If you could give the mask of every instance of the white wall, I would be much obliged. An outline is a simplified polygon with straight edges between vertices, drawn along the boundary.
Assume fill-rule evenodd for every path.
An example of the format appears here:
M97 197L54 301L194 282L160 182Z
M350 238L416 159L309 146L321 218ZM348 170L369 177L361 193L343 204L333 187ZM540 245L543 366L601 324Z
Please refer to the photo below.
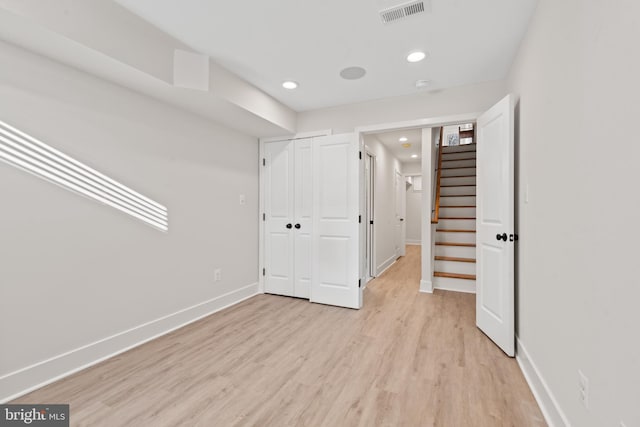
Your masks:
M335 133L346 132L352 132L355 127L393 122L478 112L484 111L506 94L506 86L504 82L488 82L432 92L420 92L414 95L390 98L323 109L303 112L298 115L297 128L298 132L333 129Z
M422 219L421 215L422 209L422 191L416 191L414 185L406 187L406 211L405 215L406 237L406 243L421 244L421 239ZM414 163L402 163L402 172L406 175L418 176L421 180L421 163L412 162Z
M640 321L637 257L640 230L637 225L640 210L638 161L640 152L635 129L640 111L638 104L640 65L636 42L640 39L640 3L627 0L615 2L594 0L588 2L541 0L510 76L509 88L520 97L516 130L517 141L519 229L517 307L517 334L524 349L548 387L547 398L555 400L567 423L582 427L618 426L622 419L627 427L640 426L640 342L637 329ZM589 378L589 408L585 410L578 398L578 368Z
M170 230L166 235L116 210L63 189L0 162L0 193L2 197L0 258L2 262L0 277L0 400L169 329L257 292L258 222L258 147L257 140L7 44L0 43L0 63L11 66L0 66L0 119L9 123L169 207ZM213 269L222 268L222 281L213 283ZM239 194L246 194L246 205L239 206Z
M367 148L375 157L375 165L374 224L375 260L376 275L381 272L396 260L395 251L395 170L401 171L401 162L373 135L365 135L365 144Z
M419 244L421 243L421 234L422 220L421 216L422 202L422 191L415 191L414 186L409 186L406 191L406 212L405 216L406 230L406 243Z

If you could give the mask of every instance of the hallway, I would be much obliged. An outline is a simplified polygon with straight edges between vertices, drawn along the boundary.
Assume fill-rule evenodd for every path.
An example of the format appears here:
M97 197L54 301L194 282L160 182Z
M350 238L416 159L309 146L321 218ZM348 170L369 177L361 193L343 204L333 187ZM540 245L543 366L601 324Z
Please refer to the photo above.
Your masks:
M432 295L418 293L420 246L408 246L406 255L381 276L370 283L365 293L365 307L359 311L314 304L299 299L266 295L260 295L23 397L16 402L50 402L71 404L71 421L73 426L174 426L178 425L263 426L431 426L454 427L545 426L543 418L515 360L507 357L474 326L474 295L439 291Z

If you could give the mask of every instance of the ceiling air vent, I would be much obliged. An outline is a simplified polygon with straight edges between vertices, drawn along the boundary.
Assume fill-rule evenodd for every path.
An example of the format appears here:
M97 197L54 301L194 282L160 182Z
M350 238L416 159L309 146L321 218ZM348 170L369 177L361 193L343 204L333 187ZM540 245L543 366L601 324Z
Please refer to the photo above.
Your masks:
M384 24L388 23L417 14L425 12L425 8L424 1L420 0L421 1L414 1L406 3L390 8L385 9L380 11L380 15Z

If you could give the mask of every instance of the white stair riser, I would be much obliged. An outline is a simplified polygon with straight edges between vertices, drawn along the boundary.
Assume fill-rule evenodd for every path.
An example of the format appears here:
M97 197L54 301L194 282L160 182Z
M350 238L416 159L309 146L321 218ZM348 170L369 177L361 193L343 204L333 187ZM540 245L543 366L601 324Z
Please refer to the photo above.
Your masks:
M463 175L476 175L476 170L474 166L473 168L455 169L447 169L443 168L441 173L441 177L445 177Z
M476 243L476 233L462 232L446 232L436 231L436 242L464 243Z
M451 177L449 178L445 177L441 177L441 185L465 185L469 184L472 185L476 184L476 178L475 176L472 176L468 177Z
M451 146L444 146L443 149L443 153L452 153L457 152L455 153L462 152L475 152L476 150L476 144L465 144L467 145Z
M465 159L470 158L475 158L476 156L476 152L474 149L473 151L450 153L443 152L443 160Z
M458 220L440 219L436 228L454 229L476 230L476 219L468 220Z
M440 206L475 206L476 202L476 196L456 196L454 197L446 197L440 199Z
M441 191L440 193L441 197L445 196L458 195L475 195L476 186L464 186L448 187L444 186L446 187L441 187ZM442 205L443 204L441 200Z
M474 167L476 166L476 161L475 159L472 159L468 160L460 160L448 161L444 162L444 160L442 164L443 169L452 168Z
M438 256L459 257L466 258L476 258L476 248L474 247L447 246L440 245L435 245L435 255Z
M476 217L476 208L450 208L440 207L439 212L439 216L444 217Z
M449 261L445 261L435 260L435 271L441 272L463 274L467 274L476 275L476 263Z
M454 291L462 292L475 293L476 285L474 280L457 279L451 278L438 277L434 277L433 280L434 288L438 289Z

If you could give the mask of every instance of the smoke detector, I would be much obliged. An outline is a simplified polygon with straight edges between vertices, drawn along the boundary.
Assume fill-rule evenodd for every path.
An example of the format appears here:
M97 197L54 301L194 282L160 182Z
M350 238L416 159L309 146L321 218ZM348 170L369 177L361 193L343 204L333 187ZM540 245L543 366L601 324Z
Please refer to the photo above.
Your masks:
M380 10L380 16L384 24L399 20L407 17L426 12L429 6L428 2L426 6L424 0L420 0L403 3L395 6Z

